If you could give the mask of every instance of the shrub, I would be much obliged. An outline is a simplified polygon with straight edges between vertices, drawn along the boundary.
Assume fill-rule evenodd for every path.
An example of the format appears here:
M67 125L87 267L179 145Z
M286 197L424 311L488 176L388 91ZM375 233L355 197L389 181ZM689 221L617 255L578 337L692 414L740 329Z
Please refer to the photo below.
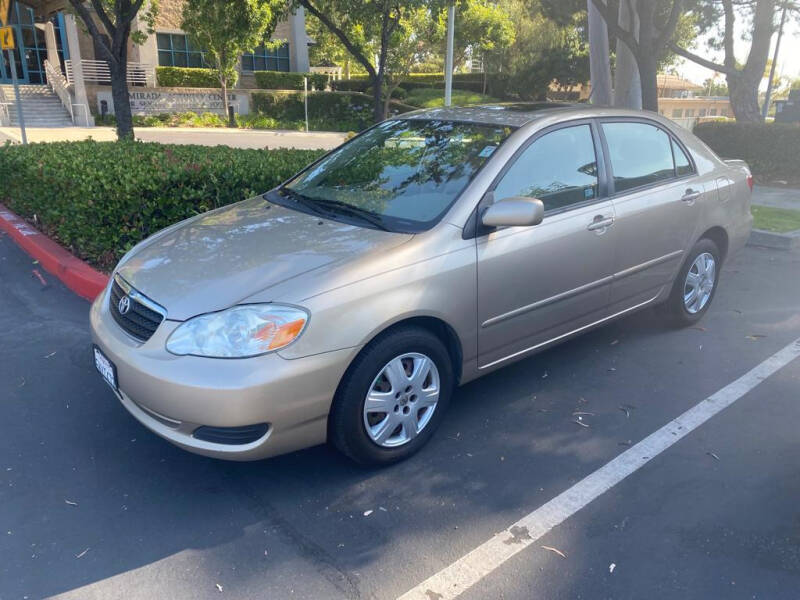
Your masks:
M213 88L221 88L219 80L215 72L211 69L158 66L156 70L158 85L164 87L190 87Z
M738 123L734 122L710 122L697 124L693 132L714 150L720 157L741 159L747 162L758 181L769 181L782 180L800 183L800 127L789 124Z
M340 80L336 80L332 82L332 89L336 91L366 92L370 87L370 79L366 76L357 76L347 80L344 79Z
M308 77L308 82L309 90L323 90L327 87L328 76L324 74L274 71L255 71L254 75L258 89L295 90L303 90L303 81L304 77Z
M80 257L105 270L111 269L126 250L150 235L171 224L199 213L267 191L295 173L323 152L314 150L245 150L221 146L163 145L157 143L80 141L0 147L0 201L27 220L36 215L39 227Z
M360 130L372 124L373 100L368 95L352 92L313 92L308 95L308 113L311 128L338 131ZM284 122L304 122L303 94L287 92L254 92L251 97L251 112ZM392 103L392 110L402 113L414 109L398 103Z

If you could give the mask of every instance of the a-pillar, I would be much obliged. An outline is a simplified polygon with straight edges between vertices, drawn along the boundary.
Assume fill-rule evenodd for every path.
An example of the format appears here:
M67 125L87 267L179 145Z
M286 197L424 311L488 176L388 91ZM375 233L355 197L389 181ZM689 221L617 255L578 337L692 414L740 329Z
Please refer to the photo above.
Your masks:
M75 99L75 103L80 106L75 106L77 124L82 124L88 126L94 126L94 120L89 111L89 106L82 67L81 56L77 25L73 15L64 13L64 18L67 42L72 69L71 78L71 82Z

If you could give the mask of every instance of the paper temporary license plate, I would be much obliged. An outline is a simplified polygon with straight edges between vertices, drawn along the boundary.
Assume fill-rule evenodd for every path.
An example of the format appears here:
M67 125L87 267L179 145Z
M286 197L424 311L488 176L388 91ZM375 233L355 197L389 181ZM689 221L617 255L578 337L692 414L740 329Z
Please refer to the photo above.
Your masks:
M95 366L106 382L115 390L117 390L117 381L115 365L107 358L97 346L93 346L93 350Z

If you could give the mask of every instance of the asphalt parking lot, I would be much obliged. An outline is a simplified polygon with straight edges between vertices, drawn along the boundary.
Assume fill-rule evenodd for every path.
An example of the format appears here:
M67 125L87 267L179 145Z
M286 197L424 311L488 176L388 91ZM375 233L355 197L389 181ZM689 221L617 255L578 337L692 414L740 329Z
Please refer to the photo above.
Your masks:
M98 599L397 598L482 544L800 337L800 254L748 248L726 264L713 306L696 329L665 329L653 311L643 311L458 389L445 423L430 444L412 459L384 470L359 468L324 446L258 463L226 463L185 453L145 430L120 405L92 367L87 321L89 308L0 233L0 491L0 600L45 598ZM793 360L725 409L497 568L486 573L461 597L469 599L500 598L800 598L800 360Z

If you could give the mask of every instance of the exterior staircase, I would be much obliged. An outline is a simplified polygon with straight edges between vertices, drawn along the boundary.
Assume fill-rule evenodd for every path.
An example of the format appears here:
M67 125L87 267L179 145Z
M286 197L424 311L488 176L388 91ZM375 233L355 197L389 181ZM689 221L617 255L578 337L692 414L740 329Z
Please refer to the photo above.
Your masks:
M69 113L57 95L46 85L19 85L20 95L26 127L72 127L73 123ZM13 85L2 84L0 88L0 101L7 103L7 107L11 126L19 127L19 119L15 99Z

